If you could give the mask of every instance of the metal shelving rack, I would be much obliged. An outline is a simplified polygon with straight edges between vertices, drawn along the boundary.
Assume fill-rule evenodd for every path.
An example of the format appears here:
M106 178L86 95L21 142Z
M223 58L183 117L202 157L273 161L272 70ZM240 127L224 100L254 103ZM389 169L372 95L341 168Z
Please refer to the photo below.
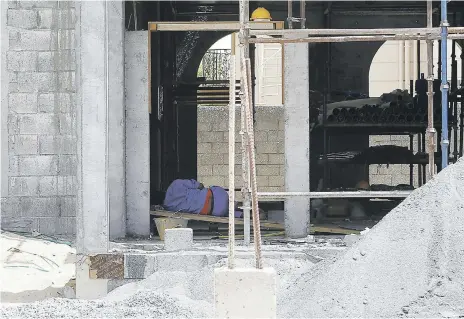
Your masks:
M446 167L448 163L448 93L446 53L447 47L447 39L464 39L464 27L449 27L447 19L447 0L441 0L441 21L440 28L432 27L432 2L427 0L427 28L393 28L371 29L297 29L275 30L251 30L249 23L249 0L239 0L240 26L239 37L240 41L241 99L242 168L244 185L242 192L244 197L245 243L249 243L250 236L245 223L249 223L250 210L252 207L255 251L256 255L256 268L262 268L261 257L261 246L258 207L258 198L269 200L280 200L293 197L326 198L406 198L411 191L388 191L380 192L368 191L346 192L257 192L256 173L254 147L254 133L252 117L251 71L249 51L249 43L337 43L371 41L406 40L426 40L427 44L428 120L427 130L428 136L427 142L429 158L429 167L431 176L435 175L435 138L436 132L433 120L433 79L432 40L441 40L441 57L445 62L441 65L442 90L442 155L442 168ZM229 189L234 189L235 119L235 102L232 93L229 108ZM229 267L233 268L234 242L234 210L230 208L229 241ZM292 16L292 0L288 0L288 20L290 28L295 20ZM229 192L230 205L234 205L235 197L234 192ZM235 76L235 65L231 65L231 82L233 83L232 76ZM304 13L299 20L304 27ZM304 12L304 3L301 7Z

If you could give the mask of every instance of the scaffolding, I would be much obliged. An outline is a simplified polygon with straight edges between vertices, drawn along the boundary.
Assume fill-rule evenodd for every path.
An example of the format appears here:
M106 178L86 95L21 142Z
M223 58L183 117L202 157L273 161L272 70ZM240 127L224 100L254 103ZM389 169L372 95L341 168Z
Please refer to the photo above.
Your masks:
M427 0L427 28L394 28L372 29L305 29L305 1L300 1L301 18L293 18L293 0L288 0L288 30L250 30L249 21L249 0L239 0L240 26L239 32L240 46L240 68L241 72L240 87L241 106L242 166L244 209L244 230L245 246L250 242L250 208L252 210L256 268L262 268L258 204L258 199L279 200L295 197L320 198L406 198L412 191L362 191L350 192L346 191L328 192L257 192L254 146L254 134L252 116L251 72L249 50L249 43L330 43L335 42L339 43L369 41L406 40L425 40L427 45L427 96L428 121L427 125L428 143L429 173L432 178L435 173L435 164L434 160L436 131L433 122L433 59L432 54L433 40L441 40L441 51L442 132L441 136L442 160L442 169L448 165L448 107L447 54L447 39L464 39L464 27L449 27L447 19L447 0L441 0L441 20L440 27L432 27L432 0ZM229 189L234 190L235 128L235 101L231 92L229 106ZM234 192L230 192L229 197L231 201L229 213L230 226L229 247L229 267L233 269L234 244L234 212L233 208ZM231 83L235 78L235 64L231 64ZM301 22L301 29L293 29L293 22ZM231 84L231 91L235 88Z

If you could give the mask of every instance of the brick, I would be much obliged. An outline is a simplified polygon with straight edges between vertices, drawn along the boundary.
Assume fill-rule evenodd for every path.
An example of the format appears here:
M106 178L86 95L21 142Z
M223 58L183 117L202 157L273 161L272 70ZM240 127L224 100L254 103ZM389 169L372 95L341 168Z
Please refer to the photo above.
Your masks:
M285 186L285 181L283 176L269 176L269 186Z
M75 19L75 12L72 8L68 10L39 9L38 12L39 22L38 27L41 29L70 29L74 27Z
M49 175L58 175L58 156L50 155L38 155L36 156L21 156L19 159L19 172L21 176L29 176L36 175L34 176Z
M57 177L58 185L58 194L63 196L67 196L72 195L70 196L75 196L77 192L77 177L73 176L59 176Z
M68 175L75 176L77 173L77 159L75 155L61 155L59 161L59 175Z
M274 176L279 175L280 171L279 170L279 166L277 165L257 165L256 167L258 176Z
M37 28L38 24L37 15L36 11L32 10L16 9L9 9L7 15L8 19L7 20L8 26L16 28L28 29L32 29Z
M223 159L222 157L215 154L198 154L198 165L208 165L219 164L223 164Z
M213 168L213 176L221 175L225 176L228 176L228 165L214 165Z
M51 31L39 30L19 30L15 29L9 31L9 50L18 51L34 51L32 50L41 51L48 51L51 49L53 40Z
M7 54L7 65L9 71L37 71L37 61L38 53L34 51L8 51ZM17 78L16 80L15 82L17 82Z
M224 187L225 185L225 178L222 176L204 176L202 182L205 186L219 186Z
M18 119L18 126L20 134L47 134L54 135L58 133L59 125L59 121L58 117L53 114L32 114L28 115L20 115Z
M38 101L38 111L45 113L53 113L60 112L65 113L75 109L74 106L75 106L74 95L73 93L43 93L39 94ZM56 100L56 105L54 104Z
M9 150L10 154L17 155L30 155L38 153L38 143L36 135L14 135L9 137Z
M200 153L211 153L212 149L212 144L210 143L198 143L197 146L197 152Z
M52 92L56 91L58 87L57 80L57 74L50 72L38 72L34 73L26 72L18 73L18 92Z
M257 176L257 179L258 189L260 189L265 186L268 186L269 181L268 176Z
M198 132L198 141L201 142L223 142L224 138L224 132Z
M53 196L58 195L57 178L57 176L41 176L43 177L39 177L39 195L42 196Z
M70 134L75 133L76 127L76 117L71 114L61 114L59 115L60 123L60 133L64 135L66 134Z
M76 67L75 64L75 53L71 50L63 50L59 51L50 51L38 52L37 65L38 71L74 71Z
M37 113L38 108L37 103L38 98L36 93L9 93L9 108L10 112L19 113Z
M197 171L198 176L205 176L203 175L209 176L213 175L213 166L209 165L203 165L198 167L198 173Z
M54 154L76 154L77 150L76 147L77 139L75 136L67 135L52 136L48 135L39 136L39 152L41 155Z
M76 198L74 197L62 197L60 198L61 204L61 216L66 217L75 217L76 215Z
M9 198L1 198L1 214L2 218L14 217L18 217L20 216L19 203L20 202L19 198L11 197L7 197Z
M28 177L9 177L9 189L10 195L15 196L37 196L39 189L38 177L34 176Z
M212 143L212 151L210 152L217 154L223 154L228 153L228 143L223 143L217 142L219 143Z
M269 158L269 164L279 164L283 165L285 162L284 154L268 154Z
M47 197L41 198L33 197L35 198L27 197L23 197L20 204L23 216L32 217L56 217L60 216L60 201L58 197Z

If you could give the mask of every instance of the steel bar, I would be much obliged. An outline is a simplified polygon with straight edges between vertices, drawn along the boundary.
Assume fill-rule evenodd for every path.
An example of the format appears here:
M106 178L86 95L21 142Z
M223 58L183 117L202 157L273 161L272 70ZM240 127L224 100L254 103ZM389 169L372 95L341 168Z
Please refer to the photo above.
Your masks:
M250 92L251 67L250 58L245 58L243 50L241 59L245 61L245 73L243 77L244 83L244 99L245 105L247 133L248 141L247 145L248 149L248 155L249 169L251 180L251 192L252 206L253 222L254 242L255 250L256 268L261 269L263 268L262 262L261 239L259 213L257 191L256 169L255 156L255 147L253 123L251 111L252 106Z
M427 129L428 137L428 148L429 170L429 175L431 179L434 176L436 171L435 162L435 144L436 130L434 126L434 122L433 93L433 83L434 79L433 70L433 40L426 40L427 50L427 79L428 89L427 91L428 103L427 107L428 111L428 125ZM427 27L433 27L433 11L432 0L427 0Z
M435 40L440 38L440 36L435 34L433 35L389 35L355 36L338 36L320 37L298 38L252 38L248 41L251 43L332 43L359 42L382 41L412 40L426 40L428 39ZM464 39L464 34L456 34L454 39Z
M449 145L448 128L448 91L449 87L447 77L447 53L448 27L449 25L447 19L447 0L441 0L441 21L440 25L441 29L441 53L442 73L441 77L442 83L441 87L442 97L442 138L441 142L442 156L442 170L448 166L448 149Z
M306 5L305 0L300 0L300 16L301 22L300 20L301 26L300 24L301 29L305 29L306 27L306 14L305 9Z
M247 131L245 119L245 103L243 97L245 93L244 80L245 61L240 58L240 74L241 104L241 149L242 171L242 184L243 182L242 191L244 227L244 245L249 246L251 241L250 236L251 227L250 222L250 195L249 188L250 182L249 165L247 157L247 136L246 138ZM244 52L245 57L249 56L248 38L246 35L246 25L249 21L249 4L247 0L239 0L240 19L239 44L239 50ZM239 56L241 58L241 52Z
M327 36L350 35L362 35L364 36L373 35L424 35L431 34L440 35L440 28L436 27L436 28L430 27L432 28L389 28L367 29L303 29L281 30L251 30L250 35L253 36L279 36L290 35L304 38L310 36ZM464 34L464 27L451 27L447 30L449 34Z
M229 96L229 128L228 126L229 134L229 161L228 165L229 177L228 188L231 190L235 190L235 120L236 114L235 107L236 103L235 98L235 55L231 54L230 58L229 81L230 79ZM229 250L228 259L228 266L230 269L234 268L235 246L235 192L233 191L228 192L229 200L229 231L228 252Z
M293 29L293 20L292 22L293 16L293 4L292 0L288 0L287 7L287 11L288 18L287 16L288 29Z
M264 199L268 200L273 199L279 200L294 197L324 198L405 198L409 196L413 191L332 191L330 192L258 192L258 198Z

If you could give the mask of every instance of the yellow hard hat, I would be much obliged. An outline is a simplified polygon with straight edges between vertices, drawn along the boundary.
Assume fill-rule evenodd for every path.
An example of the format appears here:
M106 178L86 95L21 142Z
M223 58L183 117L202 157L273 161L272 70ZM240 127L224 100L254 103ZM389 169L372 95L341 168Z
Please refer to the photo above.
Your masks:
M268 10L262 7L259 7L255 10L254 10L251 16L251 20L272 20L270 13Z

